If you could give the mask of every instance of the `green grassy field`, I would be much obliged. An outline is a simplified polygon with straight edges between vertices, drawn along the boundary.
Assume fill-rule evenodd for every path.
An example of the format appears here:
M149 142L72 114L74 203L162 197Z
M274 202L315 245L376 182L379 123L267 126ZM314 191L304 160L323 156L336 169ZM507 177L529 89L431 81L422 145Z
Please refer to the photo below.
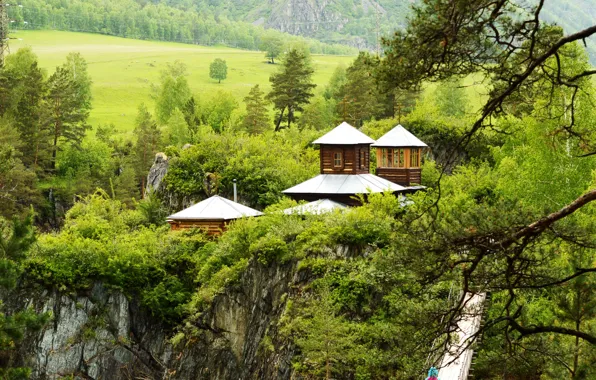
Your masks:
M279 66L266 63L263 53L222 47L206 47L174 43L136 40L93 34L52 31L20 31L13 36L22 39L11 41L11 51L16 52L19 47L30 46L39 58L40 65L51 75L57 65L61 65L69 52L80 52L88 63L88 69L93 81L93 108L90 118L91 125L107 124L112 123L121 131L129 132L133 129L138 105L144 101L152 110L154 104L150 96L152 83L158 83L160 69L168 62L179 60L187 65L191 90L200 97L207 97L218 89L232 92L241 100L256 83L267 91L270 87L268 78ZM355 57L323 56L312 56L315 71L314 80L321 90L326 83L338 64L348 65ZM226 59L228 67L228 79L221 84L209 78L209 65L216 58Z

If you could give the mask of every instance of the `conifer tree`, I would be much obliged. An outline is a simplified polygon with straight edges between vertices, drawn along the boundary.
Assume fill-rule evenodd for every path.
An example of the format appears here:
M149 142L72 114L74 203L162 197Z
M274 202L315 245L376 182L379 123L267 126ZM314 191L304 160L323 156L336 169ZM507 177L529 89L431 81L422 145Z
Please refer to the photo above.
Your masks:
M275 125L275 131L280 131L282 121L287 120L287 127L297 120L296 113L303 111L304 105L308 104L313 94L312 90L317 86L312 83L312 75L314 71L306 55L303 51L296 49L291 49L284 58L283 65L278 73L273 74L270 78L272 85L272 89L267 98L273 102L275 108L279 113L276 118Z
M264 94L260 89L259 85L255 85L250 91L248 96L243 99L246 105L247 113L243 121L244 128L251 134L259 134L263 132L269 122L269 119L267 113L266 101L264 99Z
M22 144L18 147L22 154L20 158L26 167L43 166L50 156L49 134L48 125L42 122L42 100L44 96L46 87L42 71L38 66L37 56L32 52L31 48L21 48L14 54L8 55L4 69L0 74L0 114L14 120L14 125L18 130Z
M62 142L67 142L79 145L85 135L86 130L90 128L87 121L91 107L90 82L86 78L86 65L80 56L73 57L62 66L57 68L55 72L48 80L48 92L45 99L45 105L47 112L47 120L50 132L51 154L50 169L54 171L56 163L56 156Z
M378 88L373 74L375 69L375 65L372 58L366 53L361 53L351 66L347 70L347 79L340 91L340 99L337 105L337 112L341 119L357 127L361 126L363 122L379 115L383 109L383 103L379 100L383 97Z

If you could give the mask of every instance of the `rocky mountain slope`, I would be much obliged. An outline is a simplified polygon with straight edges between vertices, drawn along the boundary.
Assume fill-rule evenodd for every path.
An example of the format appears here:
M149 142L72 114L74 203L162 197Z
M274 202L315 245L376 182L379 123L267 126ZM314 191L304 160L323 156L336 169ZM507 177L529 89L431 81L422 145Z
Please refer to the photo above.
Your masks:
M411 8L418 0L269 0L265 1L249 0L224 0L216 3L206 0L169 0L171 5L209 14L217 18L245 21L297 35L312 37L325 42L347 44L361 48L376 49L377 35L390 35L394 30L404 27ZM542 13L543 20L562 26L568 34L593 25L596 18L596 7L591 0L579 0L572 2L568 0L546 0ZM592 58L596 58L596 37L588 42Z

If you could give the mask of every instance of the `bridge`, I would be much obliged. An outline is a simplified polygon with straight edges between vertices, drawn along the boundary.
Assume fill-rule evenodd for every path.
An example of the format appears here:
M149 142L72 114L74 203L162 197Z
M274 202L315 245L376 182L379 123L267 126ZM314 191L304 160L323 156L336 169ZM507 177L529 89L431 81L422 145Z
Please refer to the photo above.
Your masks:
M457 327L455 332L456 336L455 342L451 343L441 360L439 367L439 379L444 380L464 380L468 379L474 353L474 344L475 335L480 329L484 314L484 310L486 299L486 293L480 293L476 294L468 293L464 300L464 309L457 323Z

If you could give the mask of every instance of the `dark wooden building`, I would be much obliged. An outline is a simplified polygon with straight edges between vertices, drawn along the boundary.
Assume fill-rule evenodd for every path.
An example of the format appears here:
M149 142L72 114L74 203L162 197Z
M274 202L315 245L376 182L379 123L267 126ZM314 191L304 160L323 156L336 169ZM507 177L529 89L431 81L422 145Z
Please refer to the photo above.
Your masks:
M370 147L374 140L345 122L312 143L320 146L320 175L284 191L283 193L297 200L303 200L311 202L323 199L327 199L349 205L359 205L358 201L354 199L355 195L360 194L375 193L389 191L395 193L406 191L406 188L369 173L370 159Z
M429 147L402 126L398 125L380 138L371 146L376 148L376 153L377 163L376 174L380 177L397 184L404 186L409 186L420 184L421 180L421 162L423 151Z
M168 217L167 221L171 226L171 230L178 230L190 228L201 228L210 236L219 235L225 230L231 221L245 217L260 216L261 212L219 196L215 195L207 199Z

